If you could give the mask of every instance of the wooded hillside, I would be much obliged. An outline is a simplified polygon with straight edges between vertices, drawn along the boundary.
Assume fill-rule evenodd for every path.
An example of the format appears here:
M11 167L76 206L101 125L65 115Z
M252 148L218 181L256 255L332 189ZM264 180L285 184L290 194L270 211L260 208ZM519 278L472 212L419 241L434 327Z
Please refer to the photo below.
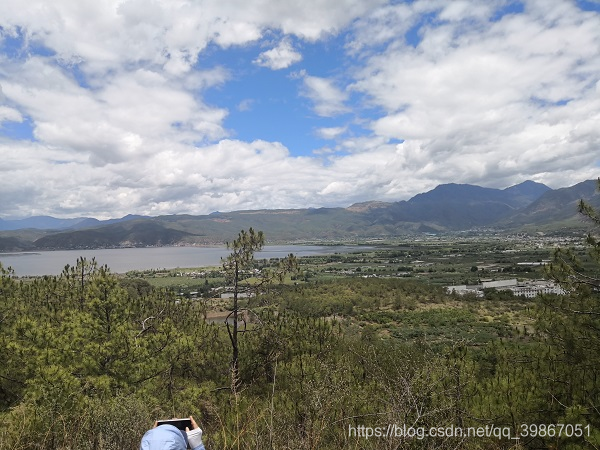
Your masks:
M366 439L351 433L352 427L394 424L424 427L504 426L517 431L521 424L564 423L590 425L590 436L563 438L536 437L519 441L526 447L568 443L584 449L588 442L600 443L598 406L600 382L596 342L588 337L596 331L597 315L577 316L569 344L552 338L559 332L556 313L547 302L497 299L495 317L489 319L490 300L454 297L410 280L353 279L298 286L274 286L268 294L252 298L247 306L258 315L240 337L240 389L235 395L231 392L229 339L223 324L204 321L204 306L201 300L186 300L141 281L124 280L89 261L81 260L58 277L44 277L29 283L14 279L4 268L0 279L0 361L0 449L23 449L137 449L140 437L156 418L195 415L203 427L207 448L245 449L434 448L514 448L515 441L492 437L466 438L414 438L398 437ZM510 317L538 319L535 328L515 326ZM598 300L598 293L587 289L585 296ZM578 301L579 292L568 301Z

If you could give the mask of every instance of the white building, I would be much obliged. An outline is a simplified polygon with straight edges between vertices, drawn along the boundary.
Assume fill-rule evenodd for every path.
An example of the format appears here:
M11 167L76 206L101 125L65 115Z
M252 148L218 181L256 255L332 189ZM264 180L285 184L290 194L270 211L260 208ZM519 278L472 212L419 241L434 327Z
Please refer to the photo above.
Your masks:
M493 288L498 289L509 288L517 285L517 279L510 279L508 280L486 281L482 281L481 285L483 289L488 288Z
M514 295L527 297L528 298L533 298L540 294L552 294L563 295L567 293L561 286L556 284L553 282L545 280L537 280L533 281L528 281L520 283L513 287L508 288L513 292Z
M560 286L551 281L545 280L529 280L518 282L517 279L510 279L508 280L484 281L477 285L465 285L447 286L446 289L448 293L456 292L457 294L462 295L469 293L473 293L478 297L484 297L483 289L493 288L499 290L511 290L515 296L523 296L529 298L533 298L540 294L552 294L563 295L567 292Z

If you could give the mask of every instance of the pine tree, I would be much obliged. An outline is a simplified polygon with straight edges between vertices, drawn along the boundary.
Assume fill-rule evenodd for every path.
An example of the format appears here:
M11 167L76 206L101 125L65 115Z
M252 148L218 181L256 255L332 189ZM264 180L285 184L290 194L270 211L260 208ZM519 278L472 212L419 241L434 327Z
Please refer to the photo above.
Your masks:
M566 290L566 295L560 296L550 295L542 297L538 313L538 328L551 346L545 368L554 420L575 421L571 423L590 423L598 429L600 422L600 241L592 231L586 238L587 250L582 258L581 253L570 249L556 249L553 261L548 268L548 275ZM600 225L600 215L594 208L582 200L579 204L579 210L597 229ZM594 441L596 446L600 441L600 435L587 439Z
M227 243L227 247L232 250L231 254L224 259L223 266L228 278L233 284L233 306L231 314L227 316L226 321L232 348L231 375L232 377L232 389L235 394L239 383L239 347L238 340L239 298L242 288L241 282L244 271L250 269L254 260L254 253L261 250L264 245L265 240L262 231L255 232L253 228L249 228L248 232L242 230L236 239L231 243ZM229 321L231 317L232 322L231 327Z

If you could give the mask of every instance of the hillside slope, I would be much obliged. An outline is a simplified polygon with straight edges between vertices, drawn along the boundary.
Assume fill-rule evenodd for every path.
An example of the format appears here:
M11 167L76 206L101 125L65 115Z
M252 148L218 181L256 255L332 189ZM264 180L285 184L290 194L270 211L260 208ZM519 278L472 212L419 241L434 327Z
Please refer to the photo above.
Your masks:
M150 246L173 245L179 243L191 234L190 233L165 227L158 223L143 219L138 221L125 224L108 225L104 227L51 234L38 239L33 243L35 248L45 250L123 247L145 247Z

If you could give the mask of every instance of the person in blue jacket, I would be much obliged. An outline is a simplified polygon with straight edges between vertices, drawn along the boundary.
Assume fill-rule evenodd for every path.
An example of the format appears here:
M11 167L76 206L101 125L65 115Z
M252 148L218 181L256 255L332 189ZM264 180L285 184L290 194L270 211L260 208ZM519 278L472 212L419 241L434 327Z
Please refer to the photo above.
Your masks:
M163 425L159 426L155 423L154 427L146 432L142 438L140 446L140 450L185 450L189 448L193 450L205 450L202 440L202 431L193 418L190 416L193 428L191 431L186 426L186 431L182 431L171 425Z

